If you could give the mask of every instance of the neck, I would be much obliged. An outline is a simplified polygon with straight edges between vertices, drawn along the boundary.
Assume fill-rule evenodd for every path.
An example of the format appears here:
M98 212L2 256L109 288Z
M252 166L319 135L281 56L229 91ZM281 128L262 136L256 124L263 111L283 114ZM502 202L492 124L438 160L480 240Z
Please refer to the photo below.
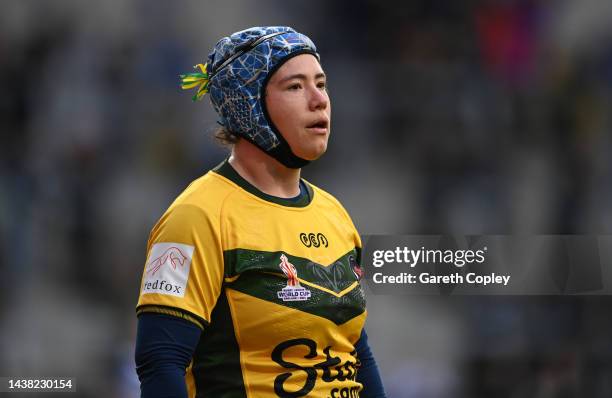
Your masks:
M294 169L288 168L258 148L253 144L246 140L240 139L233 147L229 162L239 175L261 191L269 195L284 198L289 198L297 196L299 192L300 169Z

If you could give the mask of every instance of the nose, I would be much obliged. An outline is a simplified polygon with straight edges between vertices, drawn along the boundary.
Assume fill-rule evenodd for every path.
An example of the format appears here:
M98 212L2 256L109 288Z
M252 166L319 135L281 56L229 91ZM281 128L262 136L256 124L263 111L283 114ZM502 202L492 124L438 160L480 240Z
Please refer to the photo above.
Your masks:
M321 88L314 86L310 90L309 106L310 110L323 110L328 107L329 99L328 95L326 90L322 90Z

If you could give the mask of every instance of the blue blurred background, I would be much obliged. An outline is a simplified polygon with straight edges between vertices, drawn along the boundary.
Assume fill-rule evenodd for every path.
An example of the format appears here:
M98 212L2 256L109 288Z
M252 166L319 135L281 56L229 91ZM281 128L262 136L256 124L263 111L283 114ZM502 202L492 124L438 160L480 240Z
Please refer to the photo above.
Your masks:
M505 0L323 1L294 2L265 0L153 1L4 0L0 4L0 311L0 376L77 376L78 397L138 397L138 384L132 362L136 303L149 230L174 197L190 182L227 156L210 138L217 119L208 101L191 103L191 94L179 91L177 76L203 60L216 41L231 32L258 25L289 25L309 35L318 45L329 80L333 107L332 139L326 156L303 171L305 177L340 198L362 233L441 234L612 233L612 3L606 0L514 1ZM390 397L612 397L612 300L608 297L447 297L381 296L369 294L368 332Z

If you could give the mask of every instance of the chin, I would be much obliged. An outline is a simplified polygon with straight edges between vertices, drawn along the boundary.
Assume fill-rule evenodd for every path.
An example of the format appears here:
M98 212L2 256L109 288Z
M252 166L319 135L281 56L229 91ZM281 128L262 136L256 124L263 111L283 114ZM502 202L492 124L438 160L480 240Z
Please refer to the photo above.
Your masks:
M298 156L304 159L309 161L313 161L319 159L326 152L326 148L321 149L323 150L311 151Z
M295 154L299 157L306 160L311 161L317 160L319 158L326 152L327 148L327 140L324 142L320 142L313 145L307 148L301 148L300 152Z
M302 136L300 140L289 144L292 151L297 157L310 161L314 161L320 157L326 152L328 145L328 141L329 135L320 135L315 137L309 136Z

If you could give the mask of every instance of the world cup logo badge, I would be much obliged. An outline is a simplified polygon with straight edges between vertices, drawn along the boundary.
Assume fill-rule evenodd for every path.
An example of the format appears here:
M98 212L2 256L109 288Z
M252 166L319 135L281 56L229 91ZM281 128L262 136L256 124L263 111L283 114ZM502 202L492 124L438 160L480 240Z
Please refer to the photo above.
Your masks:
M290 263L286 255L282 254L280 258L280 262L279 267L283 272L287 278L287 286L280 291L277 292L278 298L284 301L303 301L308 300L311 296L311 291L301 286L299 282L297 271L294 265Z

